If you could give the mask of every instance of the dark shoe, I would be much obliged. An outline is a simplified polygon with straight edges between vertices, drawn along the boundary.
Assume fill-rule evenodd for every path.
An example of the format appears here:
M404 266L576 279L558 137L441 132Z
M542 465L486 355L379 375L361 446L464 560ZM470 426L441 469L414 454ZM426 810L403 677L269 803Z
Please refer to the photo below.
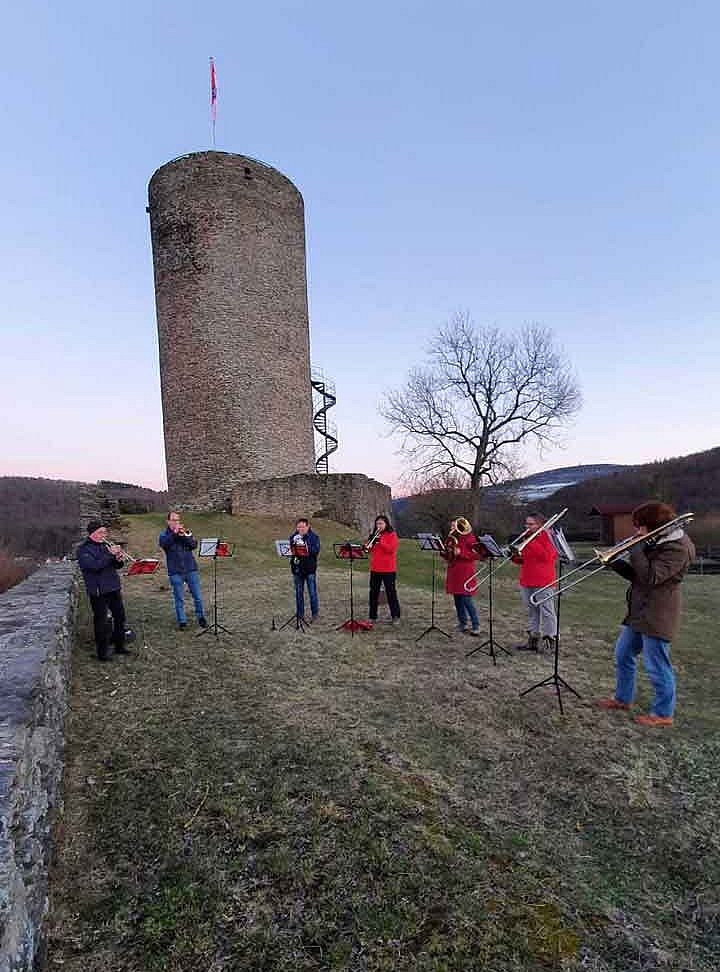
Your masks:
M478 629L466 629L465 632L468 635L472 637L479 637L480 633Z
M119 648L115 646L115 654L122 655L130 655L134 653L130 651L124 646Z
M179 630L186 630L188 626L186 622L180 622L179 625Z
M205 617L204 616L199 618L198 619L198 624L200 628L204 629L208 627L208 623Z
M555 646L555 638L550 636L544 636L542 640L542 647L539 649L541 653L546 654L550 654L554 652Z
M527 642L525 644L517 645L515 650L521 651L538 652L539 644L539 635L537 634L529 633Z

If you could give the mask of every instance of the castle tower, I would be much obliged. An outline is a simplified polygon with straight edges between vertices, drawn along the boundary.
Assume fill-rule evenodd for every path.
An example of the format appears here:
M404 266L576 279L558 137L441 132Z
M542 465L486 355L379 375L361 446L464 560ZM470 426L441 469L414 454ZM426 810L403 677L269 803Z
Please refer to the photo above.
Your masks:
M154 269L166 459L169 490L174 502L188 503L243 480L255 480L314 472L314 464L303 200L298 190L285 176L267 165L239 155L212 151L187 154L160 167L149 182L149 207Z

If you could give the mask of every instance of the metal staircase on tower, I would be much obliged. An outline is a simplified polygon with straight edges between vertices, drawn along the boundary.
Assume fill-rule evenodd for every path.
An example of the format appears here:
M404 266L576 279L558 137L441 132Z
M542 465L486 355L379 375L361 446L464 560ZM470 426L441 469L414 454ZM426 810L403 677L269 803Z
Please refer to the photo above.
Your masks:
M315 461L316 472L321 475L329 476L329 456L338 449L337 427L327 419L327 411L336 404L335 384L327 380L322 372L314 369L311 375L311 383L313 391L313 426L321 439L320 452Z

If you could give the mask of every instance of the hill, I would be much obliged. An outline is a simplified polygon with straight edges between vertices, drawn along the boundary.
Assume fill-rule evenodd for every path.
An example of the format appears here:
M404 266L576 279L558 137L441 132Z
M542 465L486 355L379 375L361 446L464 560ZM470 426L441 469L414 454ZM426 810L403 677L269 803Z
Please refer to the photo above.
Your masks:
M69 553L78 538L81 496L82 490L98 491L108 509L121 515L145 512L165 508L166 494L131 484L102 481L96 484L44 478L0 476L0 547L6 547L16 555L36 558L59 557Z

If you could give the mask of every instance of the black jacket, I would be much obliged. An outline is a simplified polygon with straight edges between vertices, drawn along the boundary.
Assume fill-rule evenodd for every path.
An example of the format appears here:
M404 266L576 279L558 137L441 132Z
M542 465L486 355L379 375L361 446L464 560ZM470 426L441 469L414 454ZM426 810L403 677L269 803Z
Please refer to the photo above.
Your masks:
M303 539L308 550L307 556L298 556L292 555L290 559L291 569L293 573L303 577L316 573L317 567L317 558L320 551L320 539L310 528ZM293 534L289 539L292 547L294 537L298 534Z
M116 559L104 543L98 543L88 538L77 548L77 560L82 572L88 594L92 596L114 592L121 590L121 581L117 570L122 564L122 559Z
M184 536L174 532L168 528L159 535L159 543L165 552L168 574L185 576L190 573L198 570L197 563L191 551L197 547L197 540L192 536Z

